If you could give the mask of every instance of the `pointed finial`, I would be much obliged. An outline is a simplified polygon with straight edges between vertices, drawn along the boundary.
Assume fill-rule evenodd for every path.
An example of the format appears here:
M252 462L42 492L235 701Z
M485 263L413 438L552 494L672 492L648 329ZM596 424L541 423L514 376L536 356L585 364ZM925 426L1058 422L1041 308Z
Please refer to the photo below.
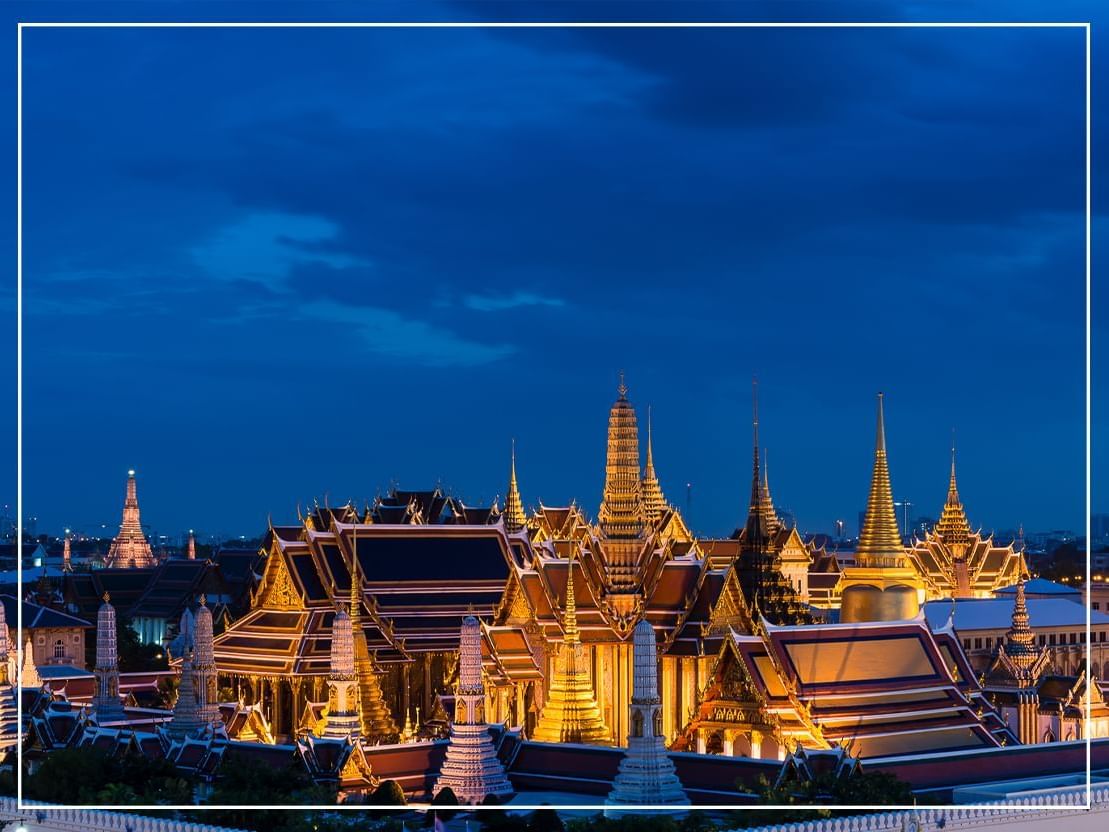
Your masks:
M876 450L884 454L886 451L886 446L884 424L884 406L883 408L884 395L883 391L877 394L878 405L877 403L877 427Z
M618 388L619 399L625 399L628 391L628 388L625 382L625 372L622 368L619 372L619 377L620 379Z
M203 607L206 606L206 594L202 593L199 597L199 605Z
M102 597L105 604L109 603L110 599L110 594L106 591L105 591Z
M574 547L571 546L568 562L568 568L564 616L564 625L566 640L575 643L578 639L578 631L576 617L576 602L574 590L573 572L574 560Z

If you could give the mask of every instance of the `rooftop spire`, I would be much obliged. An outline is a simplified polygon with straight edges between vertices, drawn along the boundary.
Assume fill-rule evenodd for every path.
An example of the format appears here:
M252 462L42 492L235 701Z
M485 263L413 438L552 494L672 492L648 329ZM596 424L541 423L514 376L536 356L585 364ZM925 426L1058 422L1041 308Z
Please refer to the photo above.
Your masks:
M666 506L665 499L653 464L651 408L648 406L648 413L646 466L641 485L641 490L644 510L647 520L653 523L657 522Z
M1034 643L1035 637L1029 625L1029 618L1026 601L1025 584L1023 580L1017 584L1016 597L1013 610L1010 629L1007 633L1004 650L1017 666L1025 669L1031 666L1038 656Z
M749 510L745 530L745 536L749 545L753 546L764 541L776 532L780 523L773 506L769 492L768 477L763 474L759 440L758 395L757 379L752 379L753 414L752 418L753 440L753 470Z
M351 581L349 603L350 601L350 618L353 626L360 626L361 618L361 584L356 546L352 545L352 550Z
M971 532L964 508L959 496L956 479L954 429L952 433L951 466L948 495L935 529L956 560L964 557L969 546Z
M642 533L645 520L641 489L638 431L635 411L627 399L628 390L621 370L621 380L618 388L619 396L610 411L608 430L605 485L599 515L600 525L605 536L611 538L638 538Z
M578 643L579 633L576 618L576 603L574 591L573 574L574 557L572 551L568 563L568 569L565 604L563 620L565 633L564 640L568 644Z
M506 500L504 516L506 530L510 532L518 532L526 526L526 518L517 482L515 445L515 441L513 438L511 454L510 479Z
M877 423L875 456L869 497L857 550L857 559L860 565L869 566L887 565L882 561L904 561L905 554L897 524L892 495L887 458L884 423L883 394L879 393L877 399Z

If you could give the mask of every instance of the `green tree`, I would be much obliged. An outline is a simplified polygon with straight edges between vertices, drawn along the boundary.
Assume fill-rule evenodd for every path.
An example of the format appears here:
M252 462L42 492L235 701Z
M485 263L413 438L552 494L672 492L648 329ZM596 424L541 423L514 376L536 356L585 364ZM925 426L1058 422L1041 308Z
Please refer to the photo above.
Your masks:
M403 790L395 780L383 780L369 798L367 803L371 805L384 806L389 806L406 805L406 799Z

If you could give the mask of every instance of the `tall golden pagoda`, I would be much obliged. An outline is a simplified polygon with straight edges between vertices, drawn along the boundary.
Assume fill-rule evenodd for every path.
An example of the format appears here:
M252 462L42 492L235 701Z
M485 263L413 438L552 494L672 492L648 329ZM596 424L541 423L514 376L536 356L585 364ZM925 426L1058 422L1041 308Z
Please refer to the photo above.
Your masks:
M357 556L355 551L352 560L350 602L350 619L353 636L354 659L359 691L362 736L369 740L379 742L392 742L398 738L399 732L388 707L370 654L362 621L362 588Z
M527 522L517 482L515 448L515 442L513 439L511 456L510 479L505 505L504 522L506 530L511 533L518 532L525 528Z
M919 613L923 582L907 557L898 528L893 502L887 459L884 424L883 394L879 392L877 407L877 431L875 457L868 503L856 553L856 566L844 568L839 585L841 596L840 622L887 621L911 619Z
M592 689L588 661L581 643L577 625L573 578L574 561L571 556L568 566L565 607L563 618L564 637L560 648L546 701L531 739L542 742L563 742L609 745L608 732Z
M607 563L610 588L618 593L634 593L639 583L639 565L644 552L644 544L647 520L643 499L640 475L638 432L635 410L627 399L628 390L621 372L618 396L610 411L606 459L606 476L602 501L599 512L599 526L604 542L604 553Z
M644 511L647 521L653 525L658 523L666 506L666 502L654 467L653 456L651 420L651 411L648 407L648 420L646 465L641 483L641 492Z

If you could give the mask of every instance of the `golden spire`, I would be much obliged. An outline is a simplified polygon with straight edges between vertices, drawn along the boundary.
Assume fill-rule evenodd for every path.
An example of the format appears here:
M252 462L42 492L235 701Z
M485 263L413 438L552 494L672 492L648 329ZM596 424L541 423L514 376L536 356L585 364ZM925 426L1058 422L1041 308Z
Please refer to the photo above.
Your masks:
M361 621L361 583L359 573L359 568L357 554L354 542L352 542L352 555L351 578L350 595L349 599L350 605L350 616L353 626L358 627Z
M508 532L518 532L526 526L526 517L518 487L516 470L515 441L513 438L512 445L509 489L506 498L504 515L505 527Z
M958 493L956 478L954 433L953 433L951 453L951 468L948 494L939 520L936 525L935 530L945 544L951 551L954 559L960 559L965 555L970 543L970 527Z
M769 493L768 478L761 475L762 467L760 457L757 379L752 379L753 397L753 473L748 517L745 527L745 535L748 546L760 545L778 530L780 523L773 506Z
M905 552L899 532L894 508L888 467L884 427L883 394L879 392L877 408L877 428L875 458L869 497L857 550L857 562L864 566L902 565L905 559Z
M580 641L576 618L576 601L574 592L573 571L574 558L572 550L568 562L568 569L564 615L563 619L564 627L564 639L566 644L573 644Z
M610 410L606 464L606 477L599 517L602 532L609 538L637 538L641 536L645 520L641 489L637 422L634 409L626 398L628 390L621 370L618 398Z
M1027 609L1024 580L1017 584L1016 595L1010 629L1007 633L1004 648L1005 653L1012 659L1015 665L1023 670L1029 669L1038 657L1038 652L1035 647L1035 636L1029 625L1029 617Z
M654 466L653 458L651 410L648 406L648 420L646 466L641 485L641 492L645 516L649 522L656 523L661 516L666 504Z
M564 635L558 653L547 696L531 739L541 742L560 742L609 744L610 738L594 694L590 674L590 663L581 643L576 618L576 604L573 585L573 571L574 559L572 551L567 563L568 567L563 625Z

